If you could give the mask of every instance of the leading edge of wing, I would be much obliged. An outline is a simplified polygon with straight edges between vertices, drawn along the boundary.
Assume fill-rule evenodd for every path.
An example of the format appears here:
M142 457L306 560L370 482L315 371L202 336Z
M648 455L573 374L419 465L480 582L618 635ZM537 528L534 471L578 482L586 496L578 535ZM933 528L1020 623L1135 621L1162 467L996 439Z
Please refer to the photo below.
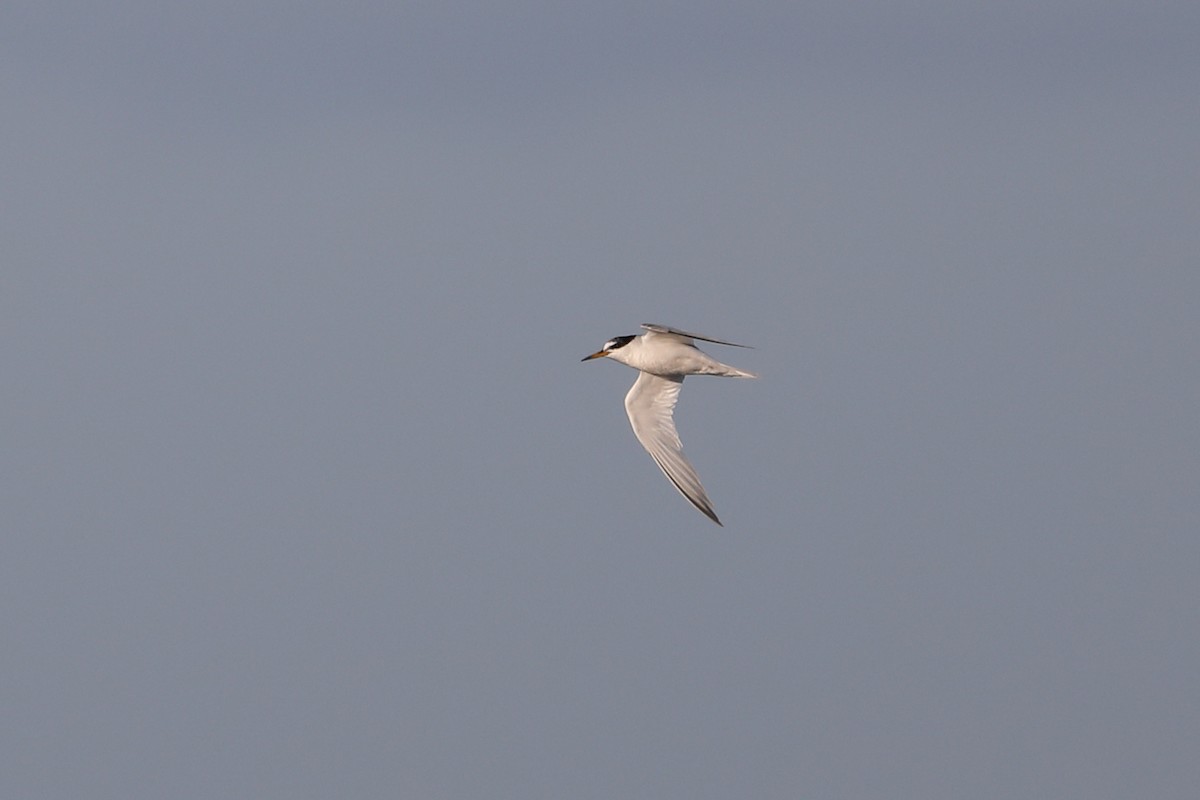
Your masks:
M641 327L653 333L664 335L669 335L679 337L683 339L695 339L723 345L749 349L753 349L752 346L740 344L704 336L667 326L650 323L643 323Z

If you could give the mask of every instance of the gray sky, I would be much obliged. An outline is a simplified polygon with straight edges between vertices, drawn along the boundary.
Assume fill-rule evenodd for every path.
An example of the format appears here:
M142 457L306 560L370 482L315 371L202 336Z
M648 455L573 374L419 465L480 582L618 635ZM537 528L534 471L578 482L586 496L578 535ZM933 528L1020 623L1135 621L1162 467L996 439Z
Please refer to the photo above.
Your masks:
M1200 103L1200 8L1193 2L1122 3L290 3L8 2L0 13L2 136L0 323L4 372L0 664L0 796L28 798L1060 798L1192 798L1200 779L1200 424ZM635 373L579 358L647 320L755 345L755 350L707 349L762 380L689 379L676 420L726 528L715 527L673 491L632 437L620 402Z

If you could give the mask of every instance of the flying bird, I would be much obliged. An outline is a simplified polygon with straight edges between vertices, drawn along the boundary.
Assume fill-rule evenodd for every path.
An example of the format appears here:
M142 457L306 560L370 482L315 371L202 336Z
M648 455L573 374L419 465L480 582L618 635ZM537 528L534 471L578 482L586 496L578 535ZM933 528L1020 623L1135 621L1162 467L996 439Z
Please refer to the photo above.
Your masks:
M673 413L684 378L688 375L710 375L744 378L757 378L755 374L719 362L698 349L693 342L697 340L737 347L747 346L702 336L666 326L646 323L641 326L646 332L639 335L618 336L606 342L600 350L585 357L582 361L606 357L638 370L640 374L625 398L625 408L635 435L667 478L688 501L718 525L722 525L716 514L695 470L684 455L673 419Z

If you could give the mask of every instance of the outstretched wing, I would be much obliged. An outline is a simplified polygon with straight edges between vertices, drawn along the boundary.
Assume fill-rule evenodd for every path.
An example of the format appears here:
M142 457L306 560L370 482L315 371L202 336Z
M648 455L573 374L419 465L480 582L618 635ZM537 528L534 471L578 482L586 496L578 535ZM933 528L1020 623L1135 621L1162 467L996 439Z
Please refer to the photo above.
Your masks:
M667 326L643 322L642 327L650 333L656 336L664 336L674 338L690 345L694 339L730 346L753 349L749 346L703 336Z
M682 376L664 377L642 372L625 398L625 407L635 435L665 475L683 496L699 510L721 526L695 470L685 457L673 420L673 412L683 380Z

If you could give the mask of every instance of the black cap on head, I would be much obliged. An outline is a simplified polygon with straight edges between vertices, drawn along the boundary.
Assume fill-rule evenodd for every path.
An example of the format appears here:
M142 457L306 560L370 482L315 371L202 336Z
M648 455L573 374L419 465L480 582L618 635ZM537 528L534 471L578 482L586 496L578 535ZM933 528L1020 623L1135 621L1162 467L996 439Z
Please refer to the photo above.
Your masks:
M626 336L617 336L605 343L603 350L609 351L618 349L626 345L636 337L632 335Z

